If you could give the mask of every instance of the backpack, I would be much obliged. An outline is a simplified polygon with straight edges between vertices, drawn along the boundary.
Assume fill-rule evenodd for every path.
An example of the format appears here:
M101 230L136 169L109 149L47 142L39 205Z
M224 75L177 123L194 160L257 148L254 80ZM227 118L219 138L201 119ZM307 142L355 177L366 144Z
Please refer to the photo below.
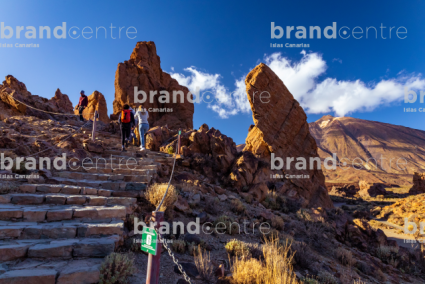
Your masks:
M121 116L121 122L124 123L130 123L131 121L131 110L123 110Z

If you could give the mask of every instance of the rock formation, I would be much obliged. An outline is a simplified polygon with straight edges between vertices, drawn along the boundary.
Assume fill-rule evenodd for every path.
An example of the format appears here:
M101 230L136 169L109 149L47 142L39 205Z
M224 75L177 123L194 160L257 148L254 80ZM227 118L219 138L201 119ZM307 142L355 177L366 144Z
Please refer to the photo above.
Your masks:
M184 165L205 175L211 182L214 181L224 182L237 155L236 145L231 138L221 133L220 131L213 128L210 129L205 123L197 130L188 130L182 131L180 146L180 152L184 157L181 162ZM175 153L177 149L177 131L169 129L165 127L155 127L150 129L146 135L146 145L147 149L158 151Z
M310 134L306 116L302 108L275 73L267 65L261 63L248 74L245 81L246 89L253 114L254 126L250 127L243 154L239 157L232 170L231 180L240 190L245 186L250 186L249 191L258 195L260 200L265 198L264 194L268 188L274 188L279 194L298 201L304 206L334 207L325 186L325 177L315 161L314 165L310 165L310 158L318 158L316 142ZM271 171L271 153L284 160L284 168L279 171ZM286 165L286 157L295 159L290 165ZM305 164L299 170L299 159L305 159ZM271 179L270 174L279 174L279 179Z
M62 94L59 88L58 88L55 93L55 96L49 100L49 102L56 106L58 110L60 110L64 113L73 113L74 109L72 104L69 98L66 94Z
M135 103L134 96L134 91L135 87L145 92L147 96L146 100L142 105L148 109L172 109L172 112L149 112L149 122L151 127L166 125L171 128L193 128L193 121L194 105L187 100L188 89L180 84L167 73L163 72L160 65L160 57L157 55L155 42L138 42L130 57L130 60L118 64L115 79L115 99L113 103L113 111L114 115L110 118L115 118L122 109L123 105L127 103L135 109L141 103ZM161 91L166 91L170 94L168 103L160 99ZM184 94L183 102L180 101L181 96L179 94L174 102L173 91L180 91ZM151 91L158 93L150 100L149 95ZM139 95L139 100L143 99L143 95Z
M0 87L0 102L1 118L3 119L12 116L33 116L44 119L54 119L56 118L61 119L62 117L32 109L26 105L49 112L58 113L68 113L72 114L72 104L67 95L62 94L59 89L56 92L54 97L49 100L30 93L27 89L24 83L19 81L11 75L8 75ZM18 99L22 103L17 102Z
M97 110L99 114L99 120L105 123L109 123L110 121L109 117L108 116L107 104L105 98L102 93L98 92L99 91L95 91L89 96L88 97L88 104L87 108L83 111L83 116L86 120L93 119L94 113ZM75 110L75 114L79 114L78 110Z
M358 193L359 189L360 188L356 188L356 186L351 184L344 184L346 185L338 186L332 186L331 190L329 192L330 195L338 196L343 197L353 197Z
M415 172L413 178L413 187L409 190L409 194L418 194L425 193L425 173L419 173Z
M385 185L380 183L370 183L366 181L362 180L359 183L359 186L360 190L358 193L360 197L365 198L375 197L379 195L385 195L388 193L385 189Z

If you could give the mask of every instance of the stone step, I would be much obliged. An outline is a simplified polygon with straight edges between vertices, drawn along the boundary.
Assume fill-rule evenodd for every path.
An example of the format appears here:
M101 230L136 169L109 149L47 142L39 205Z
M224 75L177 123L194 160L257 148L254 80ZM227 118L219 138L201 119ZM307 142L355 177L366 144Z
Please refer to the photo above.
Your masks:
M116 235L97 238L80 238L59 240L53 239L32 239L18 240L0 241L0 261L10 261L25 258L48 259L53 258L68 259L86 257L94 257L99 258L104 257L112 253L119 244L120 236Z
M155 159L153 158L139 157L117 156L104 154L101 156L91 158L87 158L83 160L77 161L70 159L69 159L67 163L69 166L76 167L81 166L84 162L84 166L91 163L100 165L113 163L124 165L135 165L137 162L137 165L151 165L155 164Z
M78 186L59 184L24 184L19 187L18 191L21 193L58 193L72 195L94 195L103 196L107 197L112 196L112 190L103 189L88 187Z
M100 173L91 173L71 171L60 171L52 173L53 177L57 177L69 179L81 180L85 180L105 182L118 182L122 181L129 182L149 182L150 176L147 175L147 171L141 173L137 175L131 174L132 175L114 173L110 174Z
M91 283L95 283L99 282L100 274L99 270L103 259L99 258L76 259L62 260L37 260L29 258L22 261L15 265L9 265L8 270L0 276L0 284L6 283L27 284L35 283L52 284Z
M111 155L115 157L119 157L128 159L129 158L136 158L145 156L145 157L153 159L162 158L173 158L173 156L167 153L150 151L148 150L140 151L138 147L134 147L134 151L130 148L128 148L126 152L124 152L120 150L107 150L100 156L109 158Z
M154 165L126 165L114 163L112 164L85 164L84 167L72 168L68 168L67 171L74 172L92 173L109 174L135 175L155 175L157 172L159 163Z
M111 190L136 190L143 191L146 189L148 182L118 181L108 181L90 180L84 179L78 180L70 178L66 178L58 177L53 176L46 181L49 184L78 185L76 186L99 188Z
M52 193L48 194L40 193L37 194L33 193L13 193L11 194L0 195L0 204L5 204L9 203L23 205L39 205L43 204L64 205L80 205L95 206L114 205L118 205L131 206L136 204L137 200L136 198L124 197L108 197L93 195L72 195L57 193Z
M124 222L121 220L110 221L106 220L104 222L96 223L81 222L81 221L76 220L71 221L43 223L31 222L20 222L0 221L0 240L11 239L44 239L48 238L51 239L70 239L80 237L91 237L98 236L117 235L122 236L124 229Z
M124 220L127 214L132 214L132 208L120 205L106 206L92 206L70 205L27 205L5 204L0 204L0 220L7 221L22 222L20 221L29 222L41 222L45 221L50 222L76 219L83 220L99 220L103 219Z
M113 190L98 188L79 186L59 184L24 184L19 187L18 191L21 193L57 193L71 195L94 195L108 197L112 196L115 197L131 197L133 198L142 197L144 191L138 190L132 190L131 188L127 190Z

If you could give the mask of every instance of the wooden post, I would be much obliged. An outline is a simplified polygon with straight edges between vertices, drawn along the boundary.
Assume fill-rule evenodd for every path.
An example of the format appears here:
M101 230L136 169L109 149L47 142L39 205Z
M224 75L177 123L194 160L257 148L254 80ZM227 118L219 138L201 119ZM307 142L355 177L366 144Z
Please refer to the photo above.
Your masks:
M97 110L96 110L94 114L93 125L92 135L92 139L93 143L95 141L96 125L96 120L98 115Z
M159 241L157 247L157 252L155 256L149 253L148 260L147 275L146 280L146 284L159 284L160 266L160 259L161 255L162 245ZM164 212L153 212L152 215L152 222L156 222L155 226L156 230L160 228L160 223L163 221L164 217ZM158 240L160 239L158 236Z

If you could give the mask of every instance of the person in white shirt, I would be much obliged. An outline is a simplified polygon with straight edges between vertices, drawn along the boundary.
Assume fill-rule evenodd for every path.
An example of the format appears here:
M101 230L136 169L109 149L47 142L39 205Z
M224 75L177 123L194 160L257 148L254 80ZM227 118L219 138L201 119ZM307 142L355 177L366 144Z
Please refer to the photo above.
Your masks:
M140 138L141 142L140 150L145 150L145 136L144 136L149 129L149 123L148 121L149 115L146 109L141 105L140 105L136 112L135 117L138 121Z

